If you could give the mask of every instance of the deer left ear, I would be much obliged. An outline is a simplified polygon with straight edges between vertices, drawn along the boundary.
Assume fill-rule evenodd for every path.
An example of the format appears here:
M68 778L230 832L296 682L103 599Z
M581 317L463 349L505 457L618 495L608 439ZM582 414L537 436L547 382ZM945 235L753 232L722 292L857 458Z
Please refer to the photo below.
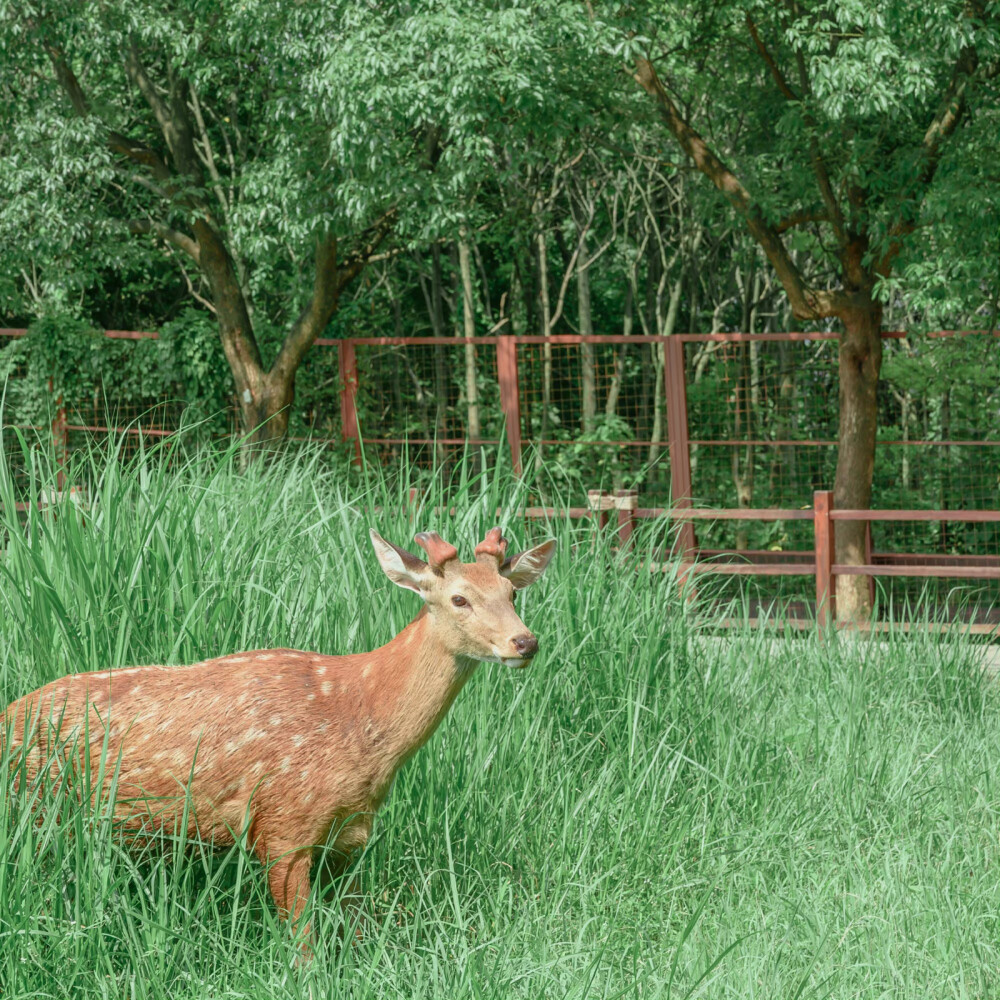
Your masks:
M374 529L370 529L371 540L381 567L388 578L397 585L420 594L430 572L427 563L405 550L383 539Z
M499 572L513 584L516 589L520 590L534 583L540 578L554 555L556 544L555 539L549 539L541 544L510 557L501 566Z

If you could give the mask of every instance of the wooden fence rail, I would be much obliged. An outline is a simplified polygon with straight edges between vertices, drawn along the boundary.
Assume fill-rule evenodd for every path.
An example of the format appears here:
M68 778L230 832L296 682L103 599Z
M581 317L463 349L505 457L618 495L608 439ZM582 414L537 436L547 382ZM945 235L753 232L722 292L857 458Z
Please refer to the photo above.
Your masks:
M836 620L835 583L838 575L863 575L873 582L875 577L950 578L983 580L1000 579L1000 555L967 555L872 552L869 538L866 562L854 565L835 562L835 523L839 521L918 521L1000 523L1000 511L968 510L882 510L834 509L832 491L814 491L812 509L759 509L640 508L630 499L628 506L619 506L617 499L599 491L589 491L590 507L595 510L619 509L619 537L631 540L635 520L661 518L685 522L693 520L812 520L814 528L813 552L708 552L687 550L682 542L676 547L681 551L680 579L696 573L774 576L815 576L815 615L817 626L824 627Z
M832 491L815 491L811 509L769 509L765 510L639 507L637 490L588 490L586 507L528 506L513 513L524 520L590 519L601 534L609 533L620 551L633 551L635 529L638 521L690 522L694 520L813 520L814 550L775 551L685 550L680 530L673 548L674 558L663 562L648 553L636 552L638 568L650 571L674 571L683 584L693 574L748 576L812 576L815 580L815 624L822 629L836 623L835 584L837 575L864 575L870 578L885 577L1000 579L1000 555L968 555L874 552L869 548L866 563L855 566L834 562L836 521L911 521L1000 522L1000 511L933 510L911 511L834 509ZM996 633L1000 625L969 626L974 631ZM409 500L414 509L419 504L418 491L411 488ZM436 513L459 514L455 509Z
M691 445L834 446L833 440L771 440L767 438L692 440L689 430L685 344L775 341L835 341L839 335L825 331L797 333L753 334L730 333L629 337L629 344L663 344L662 384L671 507L641 508L636 491L590 492L587 507L525 509L524 517L592 517L601 528L613 529L619 547L634 547L637 521L660 517L676 525L673 553L679 560L683 579L695 574L727 574L737 576L814 576L816 591L816 619L822 627L835 619L835 585L837 576L866 575L873 590L875 577L1000 579L1000 554L961 555L872 551L870 525L875 522L1000 522L1000 510L835 510L831 491L815 491L811 508L702 508L693 506ZM431 440L364 435L358 413L360 383L366 376L364 352L359 375L359 349L374 347L449 346L475 343L484 355L495 351L496 386L505 429L505 443L514 471L520 474L524 462L522 436L527 437L530 423L522 409L528 391L522 379L528 369L523 351L538 345L625 344L622 335L588 336L561 334L553 336L389 337L317 340L317 347L337 349L341 439L352 443L356 461L361 461L363 443L468 444L464 436ZM703 521L813 522L813 548L782 552L700 549L695 526ZM130 426L116 429L71 421L57 399L50 431L59 466L58 490L64 489L63 472L70 431L113 432L166 437L175 432L171 428ZM864 522L870 528L864 561L855 566L836 562L835 531L838 521ZM1000 441L906 441L879 444L1000 447ZM144 340L158 337L155 332L105 331L112 340ZM980 331L940 331L927 336L952 337ZM0 338L24 336L25 330L0 329ZM884 339L905 337L903 332L884 332Z

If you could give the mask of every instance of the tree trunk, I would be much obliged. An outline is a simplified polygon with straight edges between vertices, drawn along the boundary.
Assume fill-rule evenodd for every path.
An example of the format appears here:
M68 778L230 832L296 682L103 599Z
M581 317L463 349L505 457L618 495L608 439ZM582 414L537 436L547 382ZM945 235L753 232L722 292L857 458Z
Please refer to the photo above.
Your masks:
M731 473L735 489L738 509L749 509L752 504L754 479L755 449L750 442L754 436L754 418L758 392L753 374L758 363L757 344L740 341L735 345L737 358L733 434L734 441L744 437L747 442L742 449L744 453L741 467L740 446L733 444L731 454ZM748 273L743 279L738 268L736 278L742 301L741 331L751 334L755 334L757 304L760 292L760 280L757 272L755 255L751 255ZM737 521L735 546L740 552L749 549L749 530L747 521Z
M546 338L542 346L543 376L542 410L539 426L539 437L536 447L536 472L542 469L544 447L543 442L547 435L550 413L552 390L552 348L548 338L551 332L551 305L548 286L547 253L546 234L539 228L536 236L541 328L542 335Z
M476 351L474 343L465 343L465 392L467 408L467 438L477 442L481 437L481 432L476 373ZM475 317L471 265L471 255L469 245L464 236L458 239L458 254L463 306L463 326L464 336L470 338L475 336Z
M259 380L253 391L247 386L237 388L241 429L245 437L245 445L250 452L261 452L275 449L287 435L291 406L294 399L294 376L284 380L272 372Z
M446 458L445 446L441 442L446 436L446 417L448 401L447 363L444 344L435 344L434 350L435 435L438 441L437 452L438 462L443 464ZM440 247L436 242L432 247L431 301L430 312L434 337L445 337L443 282Z
M866 509L870 506L875 454L877 422L877 387L882 358L881 328L882 310L878 303L870 298L840 316L845 328L839 343L839 413L838 456L834 487L834 506L840 509ZM861 576L841 576L836 577L836 610L838 620L852 622L868 621L872 609L868 578ZM838 521L836 525L836 561L845 564L864 564L866 550L866 522Z
M582 429L585 434L591 434L595 430L597 409L596 392L596 379L594 359L594 344L581 342L580 353L582 400ZM586 337L593 335L592 315L589 276L589 267L583 265L577 273L578 313L580 334ZM581 254L581 259L586 251L585 244Z
M623 380L626 357L626 345L623 344L617 348L614 370L605 405L605 416L609 418L615 416ZM629 337L632 333L634 318L634 297L633 288L631 282L626 285L623 316L622 337Z

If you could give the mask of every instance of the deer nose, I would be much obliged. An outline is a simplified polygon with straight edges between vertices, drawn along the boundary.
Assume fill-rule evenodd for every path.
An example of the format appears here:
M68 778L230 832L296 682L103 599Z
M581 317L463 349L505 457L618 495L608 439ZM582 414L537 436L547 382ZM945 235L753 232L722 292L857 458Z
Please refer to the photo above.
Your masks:
M537 639L534 635L528 634L513 638L512 643L519 656L528 659L532 658L538 651L538 643Z

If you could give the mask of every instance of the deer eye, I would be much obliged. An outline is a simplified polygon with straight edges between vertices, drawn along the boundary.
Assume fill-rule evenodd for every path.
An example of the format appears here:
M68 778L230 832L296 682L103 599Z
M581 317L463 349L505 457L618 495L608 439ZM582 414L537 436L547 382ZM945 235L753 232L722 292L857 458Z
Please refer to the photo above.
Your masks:
M460 595L454 595L451 599L452 604L456 607L464 607L468 606L469 601L468 603L467 599Z

